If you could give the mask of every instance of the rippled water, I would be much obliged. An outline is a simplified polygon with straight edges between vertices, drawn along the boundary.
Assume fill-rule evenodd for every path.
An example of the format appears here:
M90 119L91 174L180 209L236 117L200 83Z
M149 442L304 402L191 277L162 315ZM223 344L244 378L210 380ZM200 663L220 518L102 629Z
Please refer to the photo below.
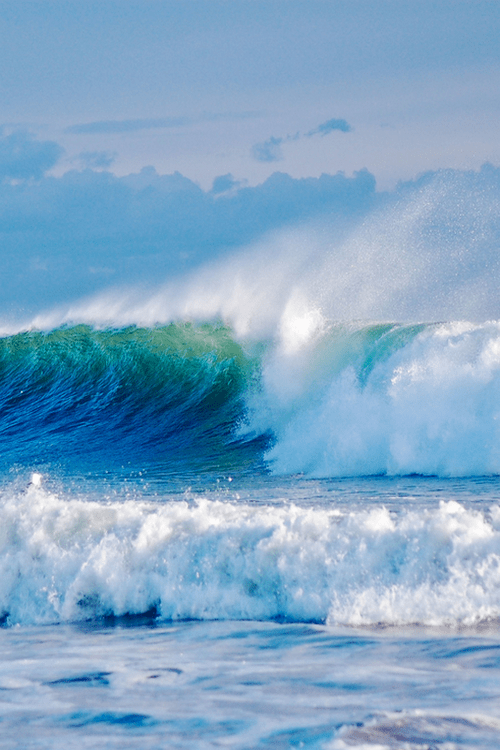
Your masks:
M43 627L0 632L2 744L12 748L117 748L134 747L337 748L352 747L427 748L431 747L492 748L500 743L499 698L500 640L495 626L483 632L456 633L422 629L346 629L309 625L237 622L186 622L174 625L131 624Z

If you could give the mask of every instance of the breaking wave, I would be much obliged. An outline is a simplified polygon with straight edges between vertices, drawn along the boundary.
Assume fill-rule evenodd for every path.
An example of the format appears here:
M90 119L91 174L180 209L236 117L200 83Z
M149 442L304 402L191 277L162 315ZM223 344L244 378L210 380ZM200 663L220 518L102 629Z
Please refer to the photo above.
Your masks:
M2 524L0 531L0 608L5 624L59 622L147 613L168 620L193 619L246 619L360 625L379 623L444 625L473 624L500 616L500 507L487 512L468 510L452 500L432 509L404 509L396 515L383 507L353 510L302 508L289 504L273 507L200 498L162 504L134 501L103 503L64 497L44 489L37 476L24 494L7 487L0 497Z
M414 325L378 324L332 324L315 311L283 318L276 338L245 342L224 325L179 323L157 328L98 330L84 325L45 332L26 332L0 339L0 453L3 466L64 466L74 464L113 471L124 466L146 469L153 465L173 474L254 470L314 476L340 476L416 474L446 476L500 475L500 323Z

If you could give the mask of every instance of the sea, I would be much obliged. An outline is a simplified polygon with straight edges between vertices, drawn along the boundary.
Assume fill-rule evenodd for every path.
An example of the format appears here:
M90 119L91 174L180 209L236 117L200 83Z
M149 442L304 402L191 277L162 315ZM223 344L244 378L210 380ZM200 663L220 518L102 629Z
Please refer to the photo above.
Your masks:
M108 298L108 318L96 314L96 305L35 321L0 337L0 747L22 750L193 748L368 750L472 750L500 748L500 322L337 322L295 298L272 327L179 312L162 321L145 323L135 306L125 322Z
M0 747L9 750L206 750L225 747L237 750L493 750L500 747L500 268L500 177L487 165L478 173L445 172L402 187L378 209L342 225L338 218L267 236L251 247L219 250L213 258L160 279L103 287L87 298L50 300L49 278L40 271L41 303L33 310L0 313Z

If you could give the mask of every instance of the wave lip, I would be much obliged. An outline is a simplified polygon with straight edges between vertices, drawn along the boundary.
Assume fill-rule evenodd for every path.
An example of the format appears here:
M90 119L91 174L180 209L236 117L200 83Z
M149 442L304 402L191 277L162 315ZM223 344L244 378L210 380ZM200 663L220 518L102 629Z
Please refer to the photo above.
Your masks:
M469 625L500 617L500 508L496 507L489 513L467 510L452 500L433 510L405 510L397 516L382 507L349 512L332 509L302 509L292 505L257 507L239 503L205 500L174 502L161 505L135 501L108 503L64 499L32 484L24 495L6 490L1 498L3 524L0 534L0 611L6 624L63 622L156 612L165 620L217 619L306 622L352 625L394 624Z

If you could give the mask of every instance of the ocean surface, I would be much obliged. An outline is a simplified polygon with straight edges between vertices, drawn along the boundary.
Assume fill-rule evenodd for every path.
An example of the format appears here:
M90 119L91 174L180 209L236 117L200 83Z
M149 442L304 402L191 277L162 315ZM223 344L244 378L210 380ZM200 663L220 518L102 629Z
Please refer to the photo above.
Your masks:
M334 322L315 307L287 306L274 330L186 316L153 324L111 323L80 314L77 322L51 321L4 333L0 343L0 746L11 749L128 748L281 748L441 750L500 748L500 323L440 322L436 323Z

